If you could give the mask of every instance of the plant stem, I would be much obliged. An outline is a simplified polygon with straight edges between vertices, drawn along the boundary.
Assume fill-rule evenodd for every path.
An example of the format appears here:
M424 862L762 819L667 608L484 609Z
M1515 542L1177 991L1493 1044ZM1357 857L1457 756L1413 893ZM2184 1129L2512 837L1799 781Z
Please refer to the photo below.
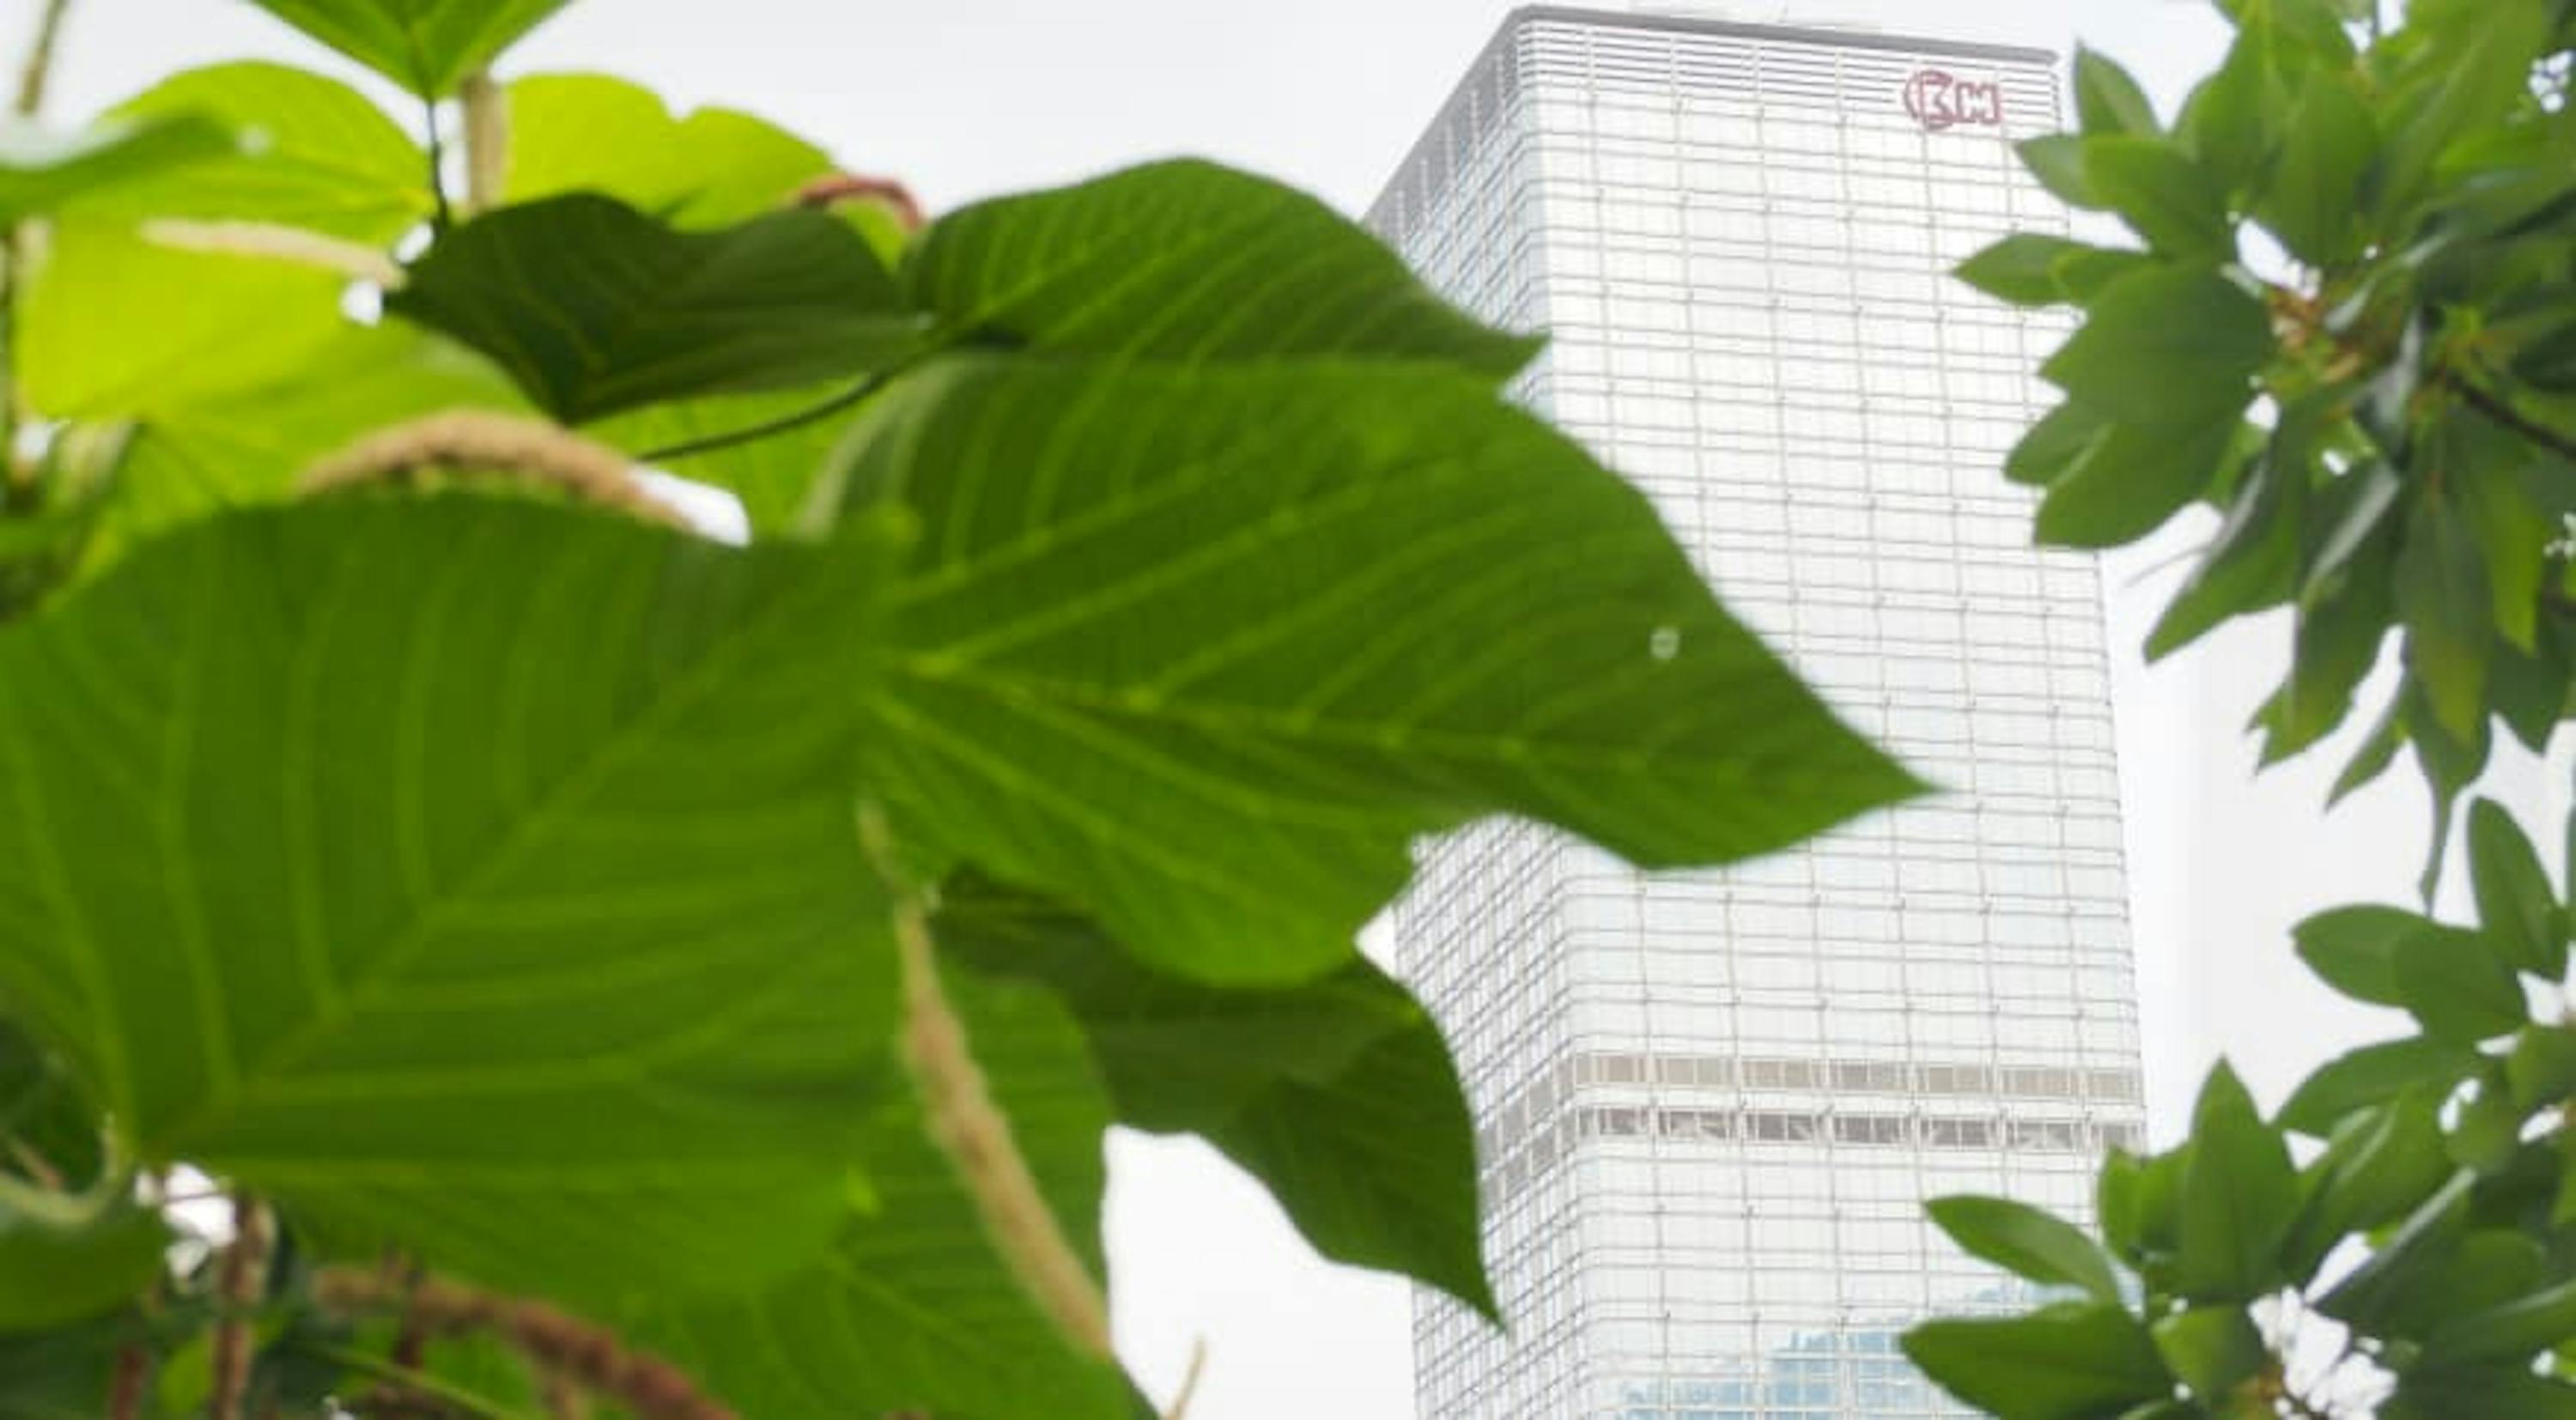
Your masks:
M2576 438L2535 421L2514 408L2499 394L2476 383L2456 370L2445 369L2438 376L2439 383L2460 396L2462 400L2492 421L2571 462L2576 462Z
M47 0L20 73L14 100L14 111L19 117L31 119L39 115L42 109L64 17L69 8L69 0Z
M240 1420L250 1377L252 1342L252 1319L265 1287L268 1222L264 1209L252 1198L236 1195L233 1212L235 1234L223 1253L218 1280L218 1301L224 1313L211 1341L211 1379L208 1409L209 1420Z
M466 177L465 211L471 216L499 204L506 177L508 132L507 97L486 70L478 70L463 81L460 91Z
M822 400L780 416L732 430L686 439L635 454L637 463L655 464L702 454L770 437L818 422L850 408L882 389L911 362L907 362L868 374Z
M142 1346L129 1343L119 1349L115 1359L105 1415L107 1420L137 1420L140 1414L150 1372L150 1355Z
M445 188L445 153L436 99L425 99L423 114L426 135L427 177L434 206L431 219L433 235L444 235L453 223L453 214Z
M19 466L16 444L20 416L15 366L16 344L16 294L28 254L19 223L0 228L0 504L12 510L32 505L34 489L29 473ZM19 74L12 111L20 120L31 120L40 115L69 0L46 0Z
M883 813L874 802L862 802L857 812L861 847L890 896L904 1002L903 1051L923 1107L927 1130L965 1184L992 1244L1022 1285L1080 1352L1104 1360L1112 1356L1106 1299L1055 1216L973 1056L965 1029L942 988L924 896L908 879Z

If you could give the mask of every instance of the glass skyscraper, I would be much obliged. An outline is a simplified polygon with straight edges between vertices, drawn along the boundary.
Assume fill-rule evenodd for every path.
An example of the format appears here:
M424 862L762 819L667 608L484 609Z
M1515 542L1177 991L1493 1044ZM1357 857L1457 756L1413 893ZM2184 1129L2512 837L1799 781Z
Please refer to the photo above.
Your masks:
M2058 127L2059 95L2050 54L1886 36L1539 7L1512 14L1372 210L1370 222L1446 294L1495 322L1554 335L1516 391L1645 488L1723 597L1854 723L1947 791L1726 873L1643 875L1540 828L1494 822L1429 845L1395 922L1399 965L1451 1032L1478 1115L1487 1247L1511 1334L1430 1295L1416 1305L1420 1420L1904 1416L1954 1413L1894 1348L1895 1334L1922 1316L2020 1300L2003 1275L1963 1257L1922 1220L1921 1199L1954 1191L2001 1193L2085 1217L2099 1154L2140 1138L2142 1092L2098 570L2091 559L2032 547L2032 497L2001 476L2003 454L2047 403L2031 373L2065 326L1976 296L1946 272L2006 230L2062 228L2062 214L2020 171L2011 142Z

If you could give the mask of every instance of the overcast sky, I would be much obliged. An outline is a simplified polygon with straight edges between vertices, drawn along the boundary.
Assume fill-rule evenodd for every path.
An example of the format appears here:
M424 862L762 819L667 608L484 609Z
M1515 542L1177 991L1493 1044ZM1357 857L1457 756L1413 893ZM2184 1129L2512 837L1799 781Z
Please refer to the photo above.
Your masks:
M829 146L849 168L902 177L934 208L1181 151L1213 156L1291 179L1350 211L1364 207L1508 8L1501 0L1316 0L1257 4L1156 0L581 0L510 58L504 73L586 68L641 79L681 102L749 108ZM2247 787L2252 752L2237 730L2284 651L2279 625L2247 627L2146 674L2133 654L2175 573L2154 567L2207 532L2182 528L2107 568L2153 1127L2169 1138L2208 1059L2223 1048L2271 1099L2337 1046L2392 1033L2391 1023L2333 1003L2294 966L2283 932L2301 914L2342 897L2392 896L2412 878L2424 815L2411 764L2330 821L2316 815L2339 748ZM1198 1336L1211 1352L1193 1420L1395 1420L1411 1414L1408 1300L1402 1285L1316 1262L1260 1191L1196 1144L1122 1139L1114 1151L1110 1233L1122 1349L1152 1390L1168 1394ZM2163 0L1832 0L1696 7L1742 19L1872 19L1891 32L2068 48L2079 38L2130 63L2167 110L2217 52L2223 32L2204 5ZM313 60L313 50L240 0L76 0L58 71L57 114L93 111L176 67L245 55ZM35 3L8 0L9 27Z

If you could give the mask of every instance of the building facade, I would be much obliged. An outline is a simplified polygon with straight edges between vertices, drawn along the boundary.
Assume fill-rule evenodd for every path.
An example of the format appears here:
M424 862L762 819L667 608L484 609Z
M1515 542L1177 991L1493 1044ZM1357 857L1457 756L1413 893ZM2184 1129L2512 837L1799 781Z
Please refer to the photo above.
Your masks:
M1924 1315L2020 1300L2003 1275L1963 1257L1923 1221L1921 1199L1955 1191L2002 1193L2083 1217L2103 1148L2140 1139L2142 1094L2099 577L2092 559L2032 547L2030 494L2001 477L2002 456L2048 403L2031 374L2065 326L1979 297L1948 279L1954 263L2007 230L2062 227L2062 214L2020 171L2011 142L2058 127L2058 87L2050 54L1859 34L1536 7L1507 20L1369 215L1436 287L1492 321L1554 336L1516 391L1646 490L1713 586L1848 718L1946 791L1792 851L1720 873L1643 875L1541 828L1496 821L1429 845L1395 922L1399 967L1451 1032L1478 1116L1487 1244L1510 1335L1431 1295L1416 1304L1420 1420L1905 1416L1955 1413L1897 1352L1895 1335Z

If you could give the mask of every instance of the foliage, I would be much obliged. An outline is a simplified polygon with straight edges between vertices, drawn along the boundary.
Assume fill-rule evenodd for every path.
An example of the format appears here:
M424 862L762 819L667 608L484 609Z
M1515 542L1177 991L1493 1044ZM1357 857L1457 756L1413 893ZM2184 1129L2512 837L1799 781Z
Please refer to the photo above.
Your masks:
M1649 864L1717 864L1763 852L1914 791L1712 600L1640 496L1499 393L1536 346L1451 311L1373 240L1311 199L1250 175L1179 161L969 207L915 232L898 188L837 173L818 147L741 113L672 114L650 93L599 75L490 77L487 66L557 5L505 0L263 5L429 103L420 138L340 78L273 64L225 64L168 78L86 131L12 130L0 152L8 466L0 500L0 1415L529 1414L568 1384L638 1416L1129 1415L1137 1400L1107 1354L1098 1231L1107 1127L1200 1133L1258 1177L1327 1255L1410 1274L1488 1312L1468 1111L1437 1027L1352 941L1407 873L1409 840L1497 812L1546 819ZM726 546L675 517L639 464L739 493L753 536ZM209 1188L233 1199L230 1237L168 1199Z
M2286 608L2296 624L2290 670L2254 718L2267 763L2304 751L2342 723L2392 640L2396 688L2334 790L2337 797L2381 775L2410 746L2432 791L2435 849L2421 889L2429 902L2458 804L2501 732L2541 750L2567 712L2576 641L2576 311L2576 117L2567 100L2576 7L2539 0L2416 0L2397 29L2332 0L2233 0L2233 47L2167 126L2114 63L2086 53L2075 70L2081 130L2024 145L2031 170L2061 198L2120 218L2140 245L2108 249L2032 233L2008 238L1963 265L1962 278L2007 302L2079 307L2083 324L2041 371L2066 398L2022 443L2006 472L2041 487L2040 536L2081 547L2126 543L2200 502L2221 522L2147 644L2163 656L2236 616ZM1931 1322L1907 1336L1908 1354L1957 1395L2004 1417L2355 1414L2511 1417L2576 1415L2576 1032L2563 1013L2571 916L2530 837L2501 806L2481 799L2466 814L2473 924L2378 904L2331 908L2296 929L2300 957L2339 993L2410 1014L2415 1032L2328 1061L2267 1121L2224 1064L2208 1080L2185 1143L2149 1158L2114 1154L2100 1174L2098 1242L1993 1200L1936 1204L1933 1217L1966 1248L2046 1288L2083 1291L2024 1316Z

